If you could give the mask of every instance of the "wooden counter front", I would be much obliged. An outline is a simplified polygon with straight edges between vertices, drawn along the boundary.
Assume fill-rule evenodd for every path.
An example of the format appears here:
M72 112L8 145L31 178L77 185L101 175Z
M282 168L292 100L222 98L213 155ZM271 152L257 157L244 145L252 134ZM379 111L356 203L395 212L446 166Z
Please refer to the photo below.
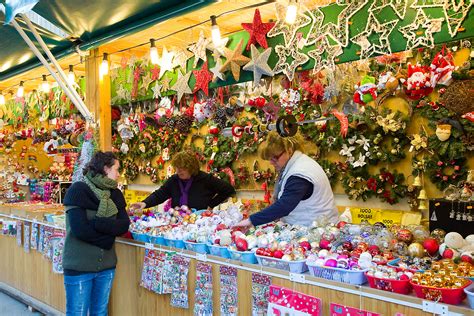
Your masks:
M170 295L157 295L139 286L145 248L132 244L125 244L118 241L116 245L118 264L110 304L110 315L117 316L144 315L193 315L195 280L196 276L195 269L196 259L191 259L188 278L189 302L190 309L175 308L170 306ZM281 270L269 269L264 270L273 274L272 280L273 284L283 286L321 299L323 304L323 315L329 315L329 304L333 302L389 316L394 315L398 312L405 316L428 316L434 313L423 312L420 308L404 306L400 303L408 305L421 305L422 301L416 297L389 293L365 287L360 288L352 285L306 276L306 281L319 284L304 284L292 282L285 279L289 274ZM3 255L0 261L0 281L5 283L63 312L65 311L65 296L63 282L63 276L52 272L52 263L35 250L26 253L23 248L18 246L15 237L0 236L0 250ZM255 265L242 264L235 261L229 261L229 263L241 266L238 272L238 301L239 315L251 315L251 272L244 269L260 269ZM213 263L213 289L214 315L220 315L220 287L219 264ZM474 311L466 307L449 305L449 311L459 313L455 315L474 315ZM225 265L226 261L216 257L210 256L207 258L221 262ZM374 297L364 297L369 295Z

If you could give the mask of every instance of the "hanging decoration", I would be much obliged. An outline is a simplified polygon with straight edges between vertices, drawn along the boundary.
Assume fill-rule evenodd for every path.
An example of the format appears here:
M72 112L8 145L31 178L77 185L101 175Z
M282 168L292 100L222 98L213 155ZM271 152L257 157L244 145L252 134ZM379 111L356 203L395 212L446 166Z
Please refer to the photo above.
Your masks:
M194 59L193 68L196 68L197 64L198 64L199 60L203 60L203 62L206 62L207 60L206 52L206 48L211 41L210 39L206 39L203 31L201 31L200 34L199 38L197 42L189 46L188 49L190 51L194 54Z
M214 67L209 69L213 75L212 80L212 82L215 82L219 80L224 81L225 79L225 75L221 71L222 66L223 66L222 62L220 58L216 58L216 63Z
M318 72L326 69L332 71L336 68L335 67L337 57L343 53L342 46L338 44L334 45L330 45L328 38L323 37L314 43L315 45L315 49L308 51L307 54L309 57L313 58L315 63L313 69L314 72Z
M235 81L239 81L240 75L240 67L246 64L251 60L249 58L242 55L242 50L243 40L240 40L238 44L233 51L225 47L224 52L226 60L221 69L219 70L222 72L229 70L231 70L233 77Z
M444 15L445 13L445 19L447 23L449 32L451 37L455 37L459 31L463 31L461 25L467 16L468 13L472 6L473 2L468 0L469 1L462 1L458 2L454 0L447 0L443 5Z
M212 280L212 265L200 262L196 262L196 271L195 294L194 315L199 316L213 316L213 302L212 295L213 297Z
M183 308L189 308L188 295L188 275L190 259L182 256L175 255L173 258L174 270L172 275L174 279L170 305L174 307Z
M252 315L262 315L266 314L269 300L269 292L271 283L271 279L269 276L254 272L252 275Z
M441 26L444 18L430 19L428 18L423 9L418 9L414 21L410 24L398 29L407 40L406 50L410 50L417 47L427 47L434 48L434 42L433 33L437 33L441 31Z
M258 86L262 75L273 76L273 72L268 64L268 60L272 51L272 48L268 48L260 54L258 50L252 43L251 48L251 58L250 62L246 64L243 68L245 71L249 71L253 72L254 76L254 80L253 82L254 86Z
M289 81L292 81L294 77L296 69L307 62L309 58L306 54L299 52L299 41L298 37L294 37L292 41L286 46L280 45L275 45L275 51L279 58L273 70L275 74L281 73L285 74ZM287 58L292 58L293 60L289 63Z
M375 15L379 15L382 10L388 6L391 7L398 17L398 18L402 20L405 18L408 2L407 0L374 0L369 10L370 13Z
M241 24L244 30L245 30L249 33L250 37L247 43L246 50L250 49L251 45L259 44L262 47L266 49L268 46L266 39L267 34L275 25L275 23L262 23L259 9L256 9L254 15L253 19L253 23L243 23Z
M285 19L286 15L287 7L281 3L277 2L275 4L277 20L274 26L267 34L268 37L275 37L280 34L283 35L284 41L284 45L287 46L292 42L298 30L310 24L313 20L306 14L309 12L305 7L301 5L299 11L297 14L295 22L291 24L286 23Z
M178 77L176 82L173 86L172 88L177 94L177 102L179 103L184 94L190 94L193 92L190 88L188 83L191 75L193 73L189 72L184 75L183 75L178 70ZM205 79L201 73L199 73L199 78L201 81ZM196 88L198 85L198 81L196 80ZM205 65L207 70L207 62ZM198 78L195 73L196 79L198 79ZM201 84L203 84L202 81ZM204 70L204 65L203 68Z
M228 37L224 38L221 38L220 42L216 46L211 40L207 46L207 49L211 51L212 51L212 55L214 58L214 60L219 60L221 56L224 56L224 49L229 41L229 38Z
M391 44L389 38L388 38L391 33L395 27L398 21L397 20L391 21L381 24L378 20L373 14L369 13L369 15L365 30L357 35L351 38L351 41L361 47L360 58L363 59L371 57L377 54L381 54L383 55L392 53L391 48ZM377 41L373 42L369 40L374 34L377 35Z
M231 316L238 315L238 297L237 274L237 269L233 267L224 266L220 266L220 304L220 312L222 315Z

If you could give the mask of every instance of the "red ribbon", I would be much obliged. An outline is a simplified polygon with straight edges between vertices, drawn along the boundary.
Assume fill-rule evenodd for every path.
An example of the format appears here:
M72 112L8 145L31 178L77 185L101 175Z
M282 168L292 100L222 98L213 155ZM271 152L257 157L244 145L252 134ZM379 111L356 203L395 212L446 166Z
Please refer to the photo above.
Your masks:
M339 112L335 109L333 109L331 113L340 121L341 127L340 134L344 139L347 135L348 131L348 125L349 125L347 116L344 113L340 112Z
M221 170L221 171L228 175L229 177L230 184L233 186L235 186L235 177L233 171L228 167L225 168Z

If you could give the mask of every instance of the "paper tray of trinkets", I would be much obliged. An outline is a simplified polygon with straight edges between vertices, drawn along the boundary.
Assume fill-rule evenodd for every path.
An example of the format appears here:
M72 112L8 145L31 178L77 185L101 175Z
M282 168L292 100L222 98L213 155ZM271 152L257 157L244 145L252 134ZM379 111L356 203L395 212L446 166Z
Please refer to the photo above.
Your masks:
M366 279L365 273L369 269L357 270L350 270L338 268L320 266L312 264L307 261L306 263L312 276L326 279L346 283L356 285L361 285L367 282L367 277Z
M472 280L464 279L465 280L464 284L456 288L441 288L430 286L417 284L410 282L415 292L417 297L429 300L442 302L448 304L458 305L466 298L466 294L464 290L466 288L472 284Z
M306 260L289 261L271 257L256 255L259 264L266 267L275 268L288 271L294 273L303 273L309 270L306 264Z

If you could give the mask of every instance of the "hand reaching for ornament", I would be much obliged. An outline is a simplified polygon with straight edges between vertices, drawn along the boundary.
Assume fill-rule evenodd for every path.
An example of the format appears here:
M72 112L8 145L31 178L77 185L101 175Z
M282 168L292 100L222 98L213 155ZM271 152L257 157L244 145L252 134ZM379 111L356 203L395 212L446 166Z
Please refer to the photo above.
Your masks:
M245 219L241 221L233 226L232 229L237 228L244 228L246 230L252 226L254 226L253 225L250 220L251 219Z
M146 204L143 202L136 202L138 203L134 203L130 205L130 209L135 210L141 210L145 208L146 208Z

